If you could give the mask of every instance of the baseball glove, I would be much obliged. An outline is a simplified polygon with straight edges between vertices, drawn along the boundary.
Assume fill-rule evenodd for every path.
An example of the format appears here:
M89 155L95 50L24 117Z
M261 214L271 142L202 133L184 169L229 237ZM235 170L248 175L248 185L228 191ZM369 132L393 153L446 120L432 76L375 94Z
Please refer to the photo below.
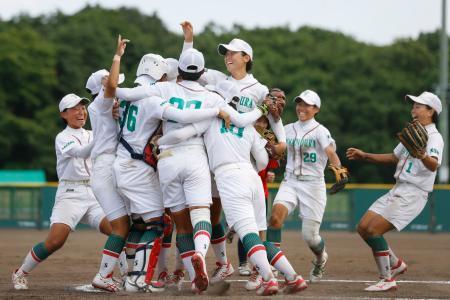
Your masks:
M401 132L397 133L397 137L403 145L408 151L411 156L415 158L423 158L428 139L428 134L425 128L420 123L418 120L414 120L414 121L407 124L405 128L403 128Z
M269 109L269 113L271 114L275 121L275 123L279 121L283 112L284 108L286 104L284 99L279 97L274 97L273 95L269 94L268 94L265 99L263 103L267 105Z
M149 165L156 171L157 169L157 165L159 150L157 142L161 135L153 135L148 141L144 149L143 154L143 161L147 163Z
M336 183L331 186L330 190L330 194L334 194L342 190L348 182L349 174L348 169L342 166L337 167L331 164L327 167L334 173L336 179Z
M268 152L269 158L276 160L279 160L285 157L285 153L279 154L276 153L275 146L278 142L276 137L273 131L257 126L255 126L256 131L265 139L267 140L267 143L265 147L266 151Z

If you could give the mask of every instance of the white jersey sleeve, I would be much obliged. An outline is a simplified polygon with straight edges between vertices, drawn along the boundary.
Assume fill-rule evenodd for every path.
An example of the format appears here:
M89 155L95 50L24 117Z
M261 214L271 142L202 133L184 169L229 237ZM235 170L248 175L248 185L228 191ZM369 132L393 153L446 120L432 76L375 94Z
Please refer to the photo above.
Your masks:
M205 69L205 71L198 81L201 85L205 86L206 85L216 85L217 83L227 79L227 75L219 71L212 69Z
M268 164L269 160L268 154L266 150L265 149L265 145L267 144L267 140L263 138L262 137L254 128L255 127L248 127L249 129L253 128L253 142L251 148L251 153L254 159L255 159L256 167L258 172L266 168Z
M328 129L323 126L319 126L318 131L318 142L319 144L322 148L324 150L331 144L336 152L336 144L334 139L332 138L330 133Z

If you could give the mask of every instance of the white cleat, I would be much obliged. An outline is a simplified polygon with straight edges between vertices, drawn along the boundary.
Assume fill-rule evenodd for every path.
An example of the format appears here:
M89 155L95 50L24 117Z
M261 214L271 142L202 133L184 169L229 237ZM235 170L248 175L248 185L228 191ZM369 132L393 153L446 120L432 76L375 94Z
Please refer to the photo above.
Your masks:
M267 281L262 281L262 283L258 289L257 288L256 293L257 295L266 296L274 295L274 294L278 293L279 287L278 282L276 278L272 278Z
M185 276L184 271L179 269L177 270L176 270L171 274L168 276L168 280L166 281L166 285L169 286L177 286L178 290L181 290L182 286L182 281Z
M241 265L240 265L238 269L239 269L239 275L242 276L250 276L252 272L252 270L249 263L247 262L246 262Z
M255 270L254 269L252 273L250 276L249 280L246 282L245 289L249 291L256 290L262 285L263 281L262 276Z
M210 281L212 283L216 283L222 281L223 281L234 273L234 269L230 262L226 263L227 264L222 264L218 262L216 262L216 266L217 266Z
M25 274L21 272L19 274L17 268L12 274L12 283L13 285L15 290L27 290L28 288L28 281Z
M323 277L325 270L325 266L327 262L328 258L328 255L325 251L322 256L322 261L319 262L315 261L311 262L313 263L313 267L311 271L310 272L310 283L316 283L320 281Z
M142 276L129 276L126 281L125 284L125 290L128 292L146 292L157 293L165 291L164 284L156 281L152 281L149 285L145 281L145 275L140 275Z
M398 287L395 280L393 279L388 280L383 278L373 285L369 286L370 287L365 288L365 291L376 292L394 290L396 290Z
M391 275L394 279L398 276L406 272L407 270L407 264L401 259L400 258L396 266L391 267Z
M120 288L119 284L115 281L113 280L112 275L108 277L104 277L99 273L97 273L92 282L92 286L95 288L110 292L117 292L121 289Z

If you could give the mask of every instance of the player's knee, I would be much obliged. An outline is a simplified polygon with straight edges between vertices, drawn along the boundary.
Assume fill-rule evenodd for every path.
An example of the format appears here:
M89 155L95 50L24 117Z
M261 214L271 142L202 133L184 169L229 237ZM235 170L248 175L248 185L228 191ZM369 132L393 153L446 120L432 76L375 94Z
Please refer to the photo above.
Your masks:
M57 238L50 238L45 241L45 247L49 253L52 253L58 250L64 245L65 241L65 239Z
M236 222L233 226L234 229L241 239L247 235L247 234L252 233L258 234L258 230L255 221L251 218L245 218L247 219L242 219Z
M308 246L313 248L318 246L321 243L322 239L319 234L320 224L320 222L305 219L303 222L302 227L302 234L303 238L308 245Z
M211 218L210 213L210 209L208 208L198 208L190 210L190 216L191 222L193 227L195 227L198 223L203 221L210 222Z
M369 235L367 230L368 228L367 224L359 223L357 226L357 230L359 235L363 238L365 238Z

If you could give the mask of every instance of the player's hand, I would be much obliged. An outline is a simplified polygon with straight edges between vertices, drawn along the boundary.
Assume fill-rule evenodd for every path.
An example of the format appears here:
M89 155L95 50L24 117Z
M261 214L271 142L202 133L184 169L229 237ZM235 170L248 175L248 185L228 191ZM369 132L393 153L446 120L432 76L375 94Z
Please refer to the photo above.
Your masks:
M275 173L271 171L267 171L267 175L266 180L267 183L273 183L275 179Z
M230 128L231 122L230 115L226 112L222 110L219 110L219 112L218 117L224 120L225 124L225 126L228 130Z
M119 102L116 100L114 100L114 102L112 110L112 116L114 120L119 120L120 116L119 109Z
M361 150L356 148L348 148L346 152L346 157L350 160L364 160L366 155L364 154L366 153Z
M122 56L125 52L126 44L131 41L127 39L122 39L120 33L117 40L117 47L115 55Z
M192 24L188 21L182 21L184 22L180 23L181 26L183 31L184 37L184 41L188 43L192 43L194 34L193 32L193 28Z

